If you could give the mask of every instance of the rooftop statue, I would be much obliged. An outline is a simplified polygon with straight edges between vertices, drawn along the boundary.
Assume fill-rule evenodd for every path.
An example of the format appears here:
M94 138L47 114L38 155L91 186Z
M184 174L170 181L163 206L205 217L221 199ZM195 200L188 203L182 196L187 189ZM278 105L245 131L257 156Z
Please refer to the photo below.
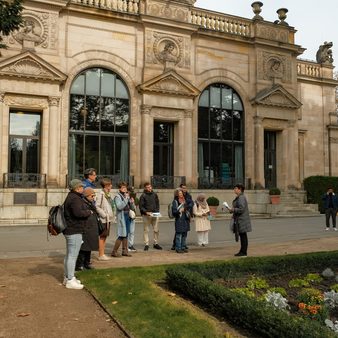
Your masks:
M316 54L316 59L317 63L324 64L333 64L332 49L333 44L334 43L325 41L323 45L320 45L320 46Z

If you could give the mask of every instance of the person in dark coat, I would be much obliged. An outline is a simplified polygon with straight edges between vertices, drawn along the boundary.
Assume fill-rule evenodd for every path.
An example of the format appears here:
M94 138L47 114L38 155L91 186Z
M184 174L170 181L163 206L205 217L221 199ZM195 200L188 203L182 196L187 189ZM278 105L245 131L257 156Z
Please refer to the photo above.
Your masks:
M172 213L175 218L175 249L177 253L181 253L188 252L186 248L186 243L187 233L190 229L190 214L188 211L188 204L181 189L176 189L174 195L174 200L172 204Z
M87 219L92 215L92 211L88 209L82 197L83 189L83 182L77 179L73 179L70 183L70 191L67 196L64 203L64 214L67 226L63 233L66 240L66 255L64 261L64 279L63 284L70 289L81 289L84 287L79 280L74 275L77 258L81 247L84 230Z
M332 224L333 230L337 231L336 224L336 216L338 208L338 199L334 192L332 187L327 188L327 193L322 196L322 199L325 210L326 220L326 230L328 231L330 228L330 216L332 219Z
M84 226L83 241L77 260L76 265L76 271L81 271L85 269L93 269L91 262L91 251L98 251L99 247L99 235L98 224L99 214L97 209L95 205L95 192L92 188L88 187L84 189L83 198L86 208L92 213L87 219Z
M232 205L233 207L229 210L233 215L233 230L235 234L239 235L240 239L241 247L239 252L234 256L247 256L248 241L247 232L251 232L252 230L247 199L244 194L244 186L241 184L236 184L234 188L234 193L238 196L233 200Z

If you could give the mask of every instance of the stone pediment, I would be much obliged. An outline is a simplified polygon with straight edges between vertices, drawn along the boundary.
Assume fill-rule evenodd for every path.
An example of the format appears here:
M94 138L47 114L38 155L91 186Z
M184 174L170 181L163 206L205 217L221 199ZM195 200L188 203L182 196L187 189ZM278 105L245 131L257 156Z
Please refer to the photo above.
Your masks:
M138 90L141 92L150 92L159 93L176 96L197 97L201 92L189 82L173 70L170 70L138 86Z
M52 82L63 82L66 80L67 76L49 63L44 60L40 57L30 51L26 51L22 53L4 60L0 62L0 77L4 76L9 77L21 78L28 79L45 81Z
M279 107L291 109L298 109L301 107L302 103L299 101L281 85L279 84L270 87L272 88L267 88L259 92L256 97L251 101L258 105L274 106Z

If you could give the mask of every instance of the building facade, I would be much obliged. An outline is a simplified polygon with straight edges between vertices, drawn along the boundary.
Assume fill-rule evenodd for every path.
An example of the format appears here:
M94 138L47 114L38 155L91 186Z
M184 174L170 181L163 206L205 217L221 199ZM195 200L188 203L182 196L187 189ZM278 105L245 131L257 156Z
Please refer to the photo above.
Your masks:
M82 176L84 168L95 167L101 176L110 176L114 181L127 180L137 187L150 180L157 188L172 188L183 182L195 189L228 189L236 182L243 182L250 189L265 189L276 185L284 190L301 189L303 178L313 175L338 175L338 130L335 93L337 81L333 79L333 66L328 47L323 50L324 58L320 61L304 61L298 58L304 49L294 43L296 30L286 24L283 14L274 24L259 16L260 8L253 4L255 15L252 19L235 17L194 7L195 0L167 1L161 0L28 0L24 4L24 26L4 39L8 47L0 55L0 147L3 153L0 159L1 209L0 219L11 215L14 205L22 205L21 219L38 212L39 206L56 204L55 196L63 196L69 179ZM29 212L25 205L33 206Z

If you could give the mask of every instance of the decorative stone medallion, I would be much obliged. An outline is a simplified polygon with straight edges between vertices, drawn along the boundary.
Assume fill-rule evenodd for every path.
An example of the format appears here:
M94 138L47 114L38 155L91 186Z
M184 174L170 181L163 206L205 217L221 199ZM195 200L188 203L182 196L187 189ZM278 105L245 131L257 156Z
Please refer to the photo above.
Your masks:
M268 80L279 79L283 82L291 82L291 60L290 56L281 54L274 53L263 51L258 51L258 78L261 79Z

